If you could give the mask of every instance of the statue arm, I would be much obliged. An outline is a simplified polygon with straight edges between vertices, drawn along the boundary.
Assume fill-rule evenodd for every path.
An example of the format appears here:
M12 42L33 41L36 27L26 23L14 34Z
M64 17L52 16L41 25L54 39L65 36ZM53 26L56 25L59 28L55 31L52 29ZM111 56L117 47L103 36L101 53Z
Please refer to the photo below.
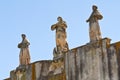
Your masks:
M22 44L23 43L19 43L18 46L18 48L21 48Z
M18 44L18 48L26 48L31 44L25 39L24 41Z
M94 16L98 19L100 20L104 17L102 15L101 15Z
M30 44L31 43L28 42L24 43L26 46L29 46Z
M88 22L89 22L92 16L92 15L85 21Z
M57 27L56 24L54 24L51 26L51 30L53 30Z
M97 9L95 12L94 10L93 18L94 16L97 20L101 20L103 17Z
M91 20L87 19L86 22L89 22Z
M24 43L26 46L27 47L31 44L29 42L26 38L25 40L25 43Z
M67 25L65 21L64 21L63 25L65 26L63 26L65 30L67 27Z
M89 22L92 17L93 17L94 13L93 11L92 13L88 19L87 18L86 22Z

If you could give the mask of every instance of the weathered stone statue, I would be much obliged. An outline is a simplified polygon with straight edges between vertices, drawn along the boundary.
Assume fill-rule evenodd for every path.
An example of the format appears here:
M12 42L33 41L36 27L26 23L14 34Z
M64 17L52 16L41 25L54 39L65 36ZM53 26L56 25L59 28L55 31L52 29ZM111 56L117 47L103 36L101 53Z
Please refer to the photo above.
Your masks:
M26 38L26 35L24 34L20 35L22 36L22 42L18 44L18 48L20 48L20 53L19 57L20 65L26 65L30 63L30 59L29 46L30 44Z
M99 12L97 9L97 6L95 5L93 5L92 8L93 11L88 20L85 21L88 22L89 22L89 28L90 26L89 30L90 42L96 41L101 39L102 38L101 35L100 27L98 21L99 19L100 21L103 17Z
M51 28L51 30L56 30L56 43L57 53L64 53L68 51L68 45L66 39L67 35L66 34L66 30L67 26L65 22L65 21L62 20L62 17L59 17L57 18L58 22L57 23L52 25Z

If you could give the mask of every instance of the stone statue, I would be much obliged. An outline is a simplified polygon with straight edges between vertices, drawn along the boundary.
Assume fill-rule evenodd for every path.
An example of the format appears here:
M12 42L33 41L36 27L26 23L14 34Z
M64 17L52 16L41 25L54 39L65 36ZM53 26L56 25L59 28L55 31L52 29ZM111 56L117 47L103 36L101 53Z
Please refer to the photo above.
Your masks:
M30 44L26 38L26 35L24 34L20 35L22 36L22 42L18 44L18 48L20 48L20 53L19 57L20 65L26 65L30 63L30 58L29 47L28 47Z
M93 5L92 8L93 11L91 15L88 20L85 21L88 22L89 22L89 28L90 26L89 30L90 42L96 41L101 39L102 38L101 35L100 27L98 21L99 19L100 21L103 17L99 12L97 9L97 6L95 5Z
M67 35L66 34L66 30L67 26L65 21L62 20L62 17L59 17L57 18L58 22L57 23L52 25L51 28L51 30L56 30L56 44L57 52L60 53L64 53L68 51L68 45L66 39Z

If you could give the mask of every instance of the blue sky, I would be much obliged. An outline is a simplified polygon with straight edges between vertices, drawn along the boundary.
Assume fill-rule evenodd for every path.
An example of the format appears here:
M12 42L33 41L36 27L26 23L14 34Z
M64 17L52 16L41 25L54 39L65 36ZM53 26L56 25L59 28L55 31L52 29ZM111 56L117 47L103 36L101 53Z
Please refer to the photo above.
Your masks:
M21 35L22 33L26 34L26 35L30 42L31 43L30 48L31 62L37 61L40 60L45 60L52 59L53 55L52 56L53 49L55 46L55 31L51 31L50 29L52 24L56 23L57 21L57 17L59 16L63 17L63 20L66 21L68 27L67 30L67 39L70 49L76 47L83 45L89 42L89 36L88 32L89 28L88 23L85 22L91 14L92 10L91 8L94 3L98 6L98 10L100 11L104 18L103 19L99 21L102 34L102 37L108 37L112 39L111 43L116 42L120 40L120 35L119 37L120 31L120 27L119 29L120 23L120 8L119 10L120 1L118 0L67 0L0 0L0 46L0 65L1 63L0 72L0 80L9 77L9 72L14 69L19 65L19 51L20 51L17 47L18 43L21 42Z

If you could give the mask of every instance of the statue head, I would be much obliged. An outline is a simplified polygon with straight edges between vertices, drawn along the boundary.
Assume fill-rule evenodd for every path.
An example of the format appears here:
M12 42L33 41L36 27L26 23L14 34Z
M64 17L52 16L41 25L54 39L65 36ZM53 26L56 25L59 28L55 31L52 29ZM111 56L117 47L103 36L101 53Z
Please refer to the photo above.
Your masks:
M62 22L62 20L63 22L62 17L59 16L57 19L58 22Z
M98 7L95 5L93 5L92 8L93 10L97 10Z
M26 36L27 35L23 34L21 35L24 40L26 37Z

